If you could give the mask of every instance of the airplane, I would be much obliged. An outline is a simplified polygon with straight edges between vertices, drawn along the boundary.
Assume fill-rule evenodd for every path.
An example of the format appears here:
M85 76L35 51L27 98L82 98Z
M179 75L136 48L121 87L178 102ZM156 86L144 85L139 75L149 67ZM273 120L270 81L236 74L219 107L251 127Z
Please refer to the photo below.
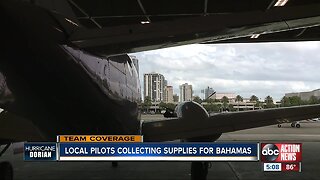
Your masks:
M301 126L299 121L294 121L290 123L290 125L292 128L297 127L295 128L300 128ZM282 127L282 124L278 124L277 127L280 128Z
M295 128L300 128L301 126L300 122L301 124L301 122L306 123L315 123L319 122L319 118L311 118L313 119L308 119L304 120L296 121L291 122L290 125L292 128L297 127ZM282 124L279 124L277 125L279 129L280 128L282 127Z
M191 101L180 103L176 109L177 117L160 121L140 122L138 104L141 100L141 89L136 67L127 53L136 52L195 43L242 43L265 42L319 41L320 3L315 0L262 0L256 1L246 0L232 1L206 0L202 1L194 0L187 1L177 0L173 1L163 0L159 1L97 0L1 0L0 11L2 19L2 39L0 69L0 106L3 110L0 116L0 144L5 145L4 149L0 151L0 157L13 142L32 141L54 141L57 134L143 134L145 141L166 141L178 139L189 141L216 141L223 133L233 131L318 117L320 113L320 105L313 105L242 112L221 113L210 116L201 105ZM191 179L206 179L208 162L191 162ZM0 179L12 179L13 173L10 162L0 162Z

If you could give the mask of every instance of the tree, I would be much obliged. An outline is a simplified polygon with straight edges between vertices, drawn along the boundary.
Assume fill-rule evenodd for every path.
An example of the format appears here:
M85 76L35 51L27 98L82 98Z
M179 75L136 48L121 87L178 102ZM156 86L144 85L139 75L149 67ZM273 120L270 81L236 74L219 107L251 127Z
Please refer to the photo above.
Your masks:
M281 106L283 107L287 107L291 106L290 99L288 97L284 96L281 100Z
M250 102L255 102L255 105L254 106L259 108L260 109L261 108L261 104L258 97L254 95L253 94L250 98Z
M167 103L167 108L174 110L176 106L176 104L171 103Z
M224 96L223 96L221 100L221 101L223 104L223 108L227 108L228 106L229 101L228 97Z
M208 99L203 100L203 102L211 103L215 102L215 100L210 98L206 98Z
M148 96L146 96L143 103L142 104L143 109L146 109L148 113L150 107L152 106L151 98Z
M289 97L289 99L291 106L298 106L302 104L303 104L303 103L300 97L296 96L291 96L293 97Z
M271 108L275 107L274 103L273 102L273 98L272 97L268 95L265 99L266 107L267 108Z
M167 104L161 101L158 106L160 106L158 107L162 110L166 108L167 106Z
M220 112L228 112L235 111L235 109L234 109L232 104L229 104L223 103L221 107L220 105Z
M200 97L199 96L195 96L193 100L194 101L200 104L201 102L202 104L202 101Z
M237 95L235 99L236 102L243 102L243 97L239 95Z
M319 103L319 99L313 95L309 98L309 102L307 103L312 104L318 104Z
M261 107L263 103L262 103L259 101L258 100L254 106L256 108L261 109Z
M229 101L228 97L224 96L223 96L221 100L222 103L229 103Z
M253 95L250 97L250 102L258 102L259 100L257 96Z
M216 104L210 104L212 103L203 105L204 107L208 112L208 113L215 112L219 112L220 106L222 105Z
M229 107L230 111L235 111L236 110L232 104L229 104Z
M176 105L172 103L168 103L160 102L159 105L160 108L163 109L168 109L166 108L173 110L174 110Z
M237 108L238 106L237 110L239 111L239 102L242 102L243 101L243 97L239 95L237 95L235 99L236 102L238 102Z

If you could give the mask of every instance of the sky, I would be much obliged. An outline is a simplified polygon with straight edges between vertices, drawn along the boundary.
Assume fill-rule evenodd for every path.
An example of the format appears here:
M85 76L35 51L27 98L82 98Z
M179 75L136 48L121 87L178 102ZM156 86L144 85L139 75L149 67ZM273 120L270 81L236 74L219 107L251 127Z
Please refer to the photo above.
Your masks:
M287 93L291 92L308 91L320 88L320 42L312 42L262 43L232 44L197 44L161 49L130 54L135 56L139 59L140 79L141 85L143 90L143 73L156 72L162 74L168 82L168 85L172 85L175 93L179 95L179 85L186 83L193 85L194 94L203 98L204 94L201 93L201 89L205 89L208 86L212 87L217 93L234 93L248 99L253 94L264 100L267 95L272 96L274 100L280 100Z

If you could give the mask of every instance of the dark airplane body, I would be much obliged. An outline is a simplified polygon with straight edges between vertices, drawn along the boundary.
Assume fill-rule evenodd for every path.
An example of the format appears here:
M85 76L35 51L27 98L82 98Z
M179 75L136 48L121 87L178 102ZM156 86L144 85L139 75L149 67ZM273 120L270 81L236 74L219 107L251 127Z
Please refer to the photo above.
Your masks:
M12 113L25 118L31 119L41 132L45 132L44 139L54 139L56 134L138 134L140 123L138 119L138 101L140 101L140 86L136 69L130 58L126 55L122 55L110 57L99 57L72 47L68 46L67 35L57 29L60 28L53 17L42 9L26 5L19 8L6 11L2 14L10 24L4 28L6 36L2 42L4 46L1 50L2 58L0 62L0 70L3 75L1 81L5 81L8 89L12 92L10 102L3 104L3 108Z

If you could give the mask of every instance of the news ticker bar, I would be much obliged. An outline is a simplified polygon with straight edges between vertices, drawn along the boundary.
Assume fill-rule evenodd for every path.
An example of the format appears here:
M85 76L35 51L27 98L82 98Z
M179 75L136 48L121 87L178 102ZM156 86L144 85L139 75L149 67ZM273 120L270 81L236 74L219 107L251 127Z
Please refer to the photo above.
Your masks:
M24 160L29 161L108 161L257 161L261 160L263 171L294 171L301 172L302 150L302 143L215 143L211 142L203 143L192 142L174 143L170 142L148 143L143 143L143 136L129 135L62 135L57 137L57 142L32 142L24 144Z
M206 161L258 161L258 144L256 143L237 144L215 143L98 143L100 144L92 143L59 143L59 160L103 160L124 161L128 160L137 161ZM78 153L75 151L78 150Z
M24 143L24 160L29 161L37 161L41 160L48 161L90 161L94 160L109 161L259 161L259 143L73 143L67 142L69 143Z

